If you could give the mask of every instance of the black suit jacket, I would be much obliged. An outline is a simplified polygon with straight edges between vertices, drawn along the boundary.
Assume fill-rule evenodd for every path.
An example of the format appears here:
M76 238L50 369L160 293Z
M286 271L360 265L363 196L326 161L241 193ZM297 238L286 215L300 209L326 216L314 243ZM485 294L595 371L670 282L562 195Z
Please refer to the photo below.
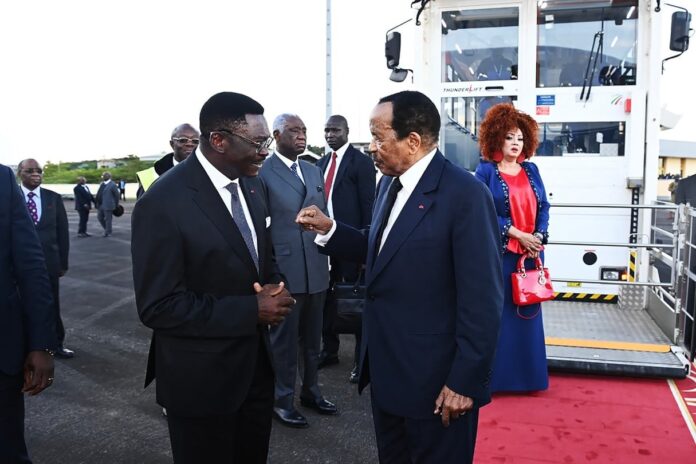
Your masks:
M42 250L36 231L28 212L20 189L11 170L0 164L0 371L12 375L21 371L26 353L34 350L55 349L57 345L51 290Z
M90 210L92 203L96 203L93 195L84 188L81 184L78 184L73 188L75 205L75 210L81 210L85 209Z
M36 226L37 231L43 250L49 275L56 277L63 271L68 271L69 239L69 235L67 215L62 198L59 194L53 191L42 188L40 189L42 210L40 221Z
M137 309L142 322L154 330L145 384L157 377L157 401L175 414L192 417L229 414L237 410L248 393L255 367L260 341L265 342L267 354L271 353L267 327L258 324L258 306L252 283L278 283L282 278L273 259L269 232L266 227L268 215L264 187L258 178L241 178L240 185L248 205L258 240L259 272L255 266L242 237L229 212L194 153L157 181L137 202L132 215L132 260Z
M371 222L372 210L375 197L375 178L376 172L373 161L367 156L349 144L336 174L334 181L331 195L334 219L357 229L367 228ZM332 273L334 280L353 280L357 277L358 267L355 263L348 262L332 258ZM331 156L327 155L321 158L317 163L324 176L330 165Z

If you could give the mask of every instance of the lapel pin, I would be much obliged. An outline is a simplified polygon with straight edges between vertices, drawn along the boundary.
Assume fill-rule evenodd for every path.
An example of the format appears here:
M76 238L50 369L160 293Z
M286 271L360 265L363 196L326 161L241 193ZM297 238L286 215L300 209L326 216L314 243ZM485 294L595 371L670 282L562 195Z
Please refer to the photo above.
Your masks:
M250 193L252 194L256 192L255 191L254 189L250 189Z
M424 209L424 205L423 204L419 204L418 208L420 209Z

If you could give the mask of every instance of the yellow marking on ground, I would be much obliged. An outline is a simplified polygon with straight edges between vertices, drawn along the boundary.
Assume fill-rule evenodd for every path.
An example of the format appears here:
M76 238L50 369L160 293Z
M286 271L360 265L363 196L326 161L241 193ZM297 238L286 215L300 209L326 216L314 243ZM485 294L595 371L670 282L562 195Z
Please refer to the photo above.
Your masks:
M562 295L564 296L562 297L566 298L570 298L573 294L574 293L566 293Z
M603 295L599 294L595 294L591 296L590 299L594 300L598 299Z
M587 295L587 293L579 293L581 294L577 294L577 298L585 298Z
M546 345L557 346L568 346L584 348L594 348L620 350L647 352L665 353L670 352L670 345L639 343L613 341L580 339L575 339L552 337L545 337Z
M616 296L614 295L606 295L604 298L604 300L611 300Z

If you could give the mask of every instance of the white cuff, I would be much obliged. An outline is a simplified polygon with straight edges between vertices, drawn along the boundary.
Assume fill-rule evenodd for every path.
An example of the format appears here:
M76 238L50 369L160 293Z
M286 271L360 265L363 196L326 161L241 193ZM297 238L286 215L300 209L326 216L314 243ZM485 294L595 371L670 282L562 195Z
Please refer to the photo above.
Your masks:
M324 235L317 234L314 240L315 244L319 246L323 247L326 245L333 235L337 227L337 223L334 219L333 222L331 229Z

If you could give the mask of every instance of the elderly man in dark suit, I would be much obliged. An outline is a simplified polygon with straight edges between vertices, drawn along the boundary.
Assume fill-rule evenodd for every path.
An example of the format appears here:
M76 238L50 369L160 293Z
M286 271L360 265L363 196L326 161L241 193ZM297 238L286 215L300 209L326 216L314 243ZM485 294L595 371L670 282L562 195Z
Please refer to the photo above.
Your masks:
M120 193L118 187L111 179L111 174L108 172L103 172L102 177L103 181L100 186L96 195L96 204L98 211L98 215L97 217L104 230L103 237L109 237L112 233L112 226L113 212L119 203Z
M290 316L270 333L273 346L276 376L274 416L284 425L300 428L309 426L306 418L294 408L295 385L298 362L298 344L302 361L302 388L300 399L302 405L316 410L322 414L337 414L336 405L323 398L318 383L318 366L322 325L322 312L329 282L328 259L319 253L314 243L315 233L302 230L294 221L301 208L315 204L324 205L323 181L318 167L296 158L306 149L306 127L298 115L282 114L275 119L273 129L276 145L275 153L266 161L260 171L260 176L268 190L271 232L275 255L280 269L287 279L288 289L297 301Z
M326 122L324 132L326 141L331 151L316 163L322 169L324 178L324 190L330 217L358 229L367 228L370 224L375 193L375 167L371 159L348 143L349 128L345 117L333 114ZM320 358L320 368L338 362L339 337L333 330L334 320L336 312L336 303L333 293L329 291L324 310L323 333L323 346ZM347 282L353 283L359 278L361 265L353 262L331 258L331 288L334 283ZM354 363L350 378L351 383L358 383L357 363L359 359L360 333L357 333L356 339Z
M80 176L77 183L73 189L75 206L75 210L77 211L79 216L78 237L83 238L92 236L87 232L87 224L92 203L96 203L94 197L87 186L85 177Z
M273 373L268 327L282 322L293 303L273 258L264 186L256 176L272 141L260 104L247 96L230 92L213 95L203 106L200 113L201 140L200 149L157 181L136 203L132 217L132 256L136 305L142 322L153 330L146 377L146 386L156 377L157 402L166 409L174 462L179 463L266 463L273 409Z
M55 329L58 341L58 347L54 355L61 358L71 358L75 355L73 351L64 347L65 331L60 310L60 302L59 279L66 274L68 268L69 246L69 235L67 215L61 196L56 192L40 187L43 180L43 169L35 159L26 159L19 163L17 173L21 181L21 189L25 198L25 202L38 234L43 250L51 286L53 299L54 317L56 324Z
M57 347L54 312L50 285L40 242L18 185L10 168L0 165L0 258L0 463L30 463L24 437L24 405L22 394L36 395L53 383L53 360L51 354Z
M447 161L437 148L440 120L437 107L420 92L406 91L382 98L371 114L370 125L376 165L386 176L380 184L370 229L361 231L328 218L315 206L303 209L296 220L305 227L324 235L316 240L332 255L366 261L366 298L363 316L363 334L359 390L371 383L372 406L380 463L472 463L480 407L490 401L489 382L496 344L503 298L498 226L492 198L485 186L468 173Z

